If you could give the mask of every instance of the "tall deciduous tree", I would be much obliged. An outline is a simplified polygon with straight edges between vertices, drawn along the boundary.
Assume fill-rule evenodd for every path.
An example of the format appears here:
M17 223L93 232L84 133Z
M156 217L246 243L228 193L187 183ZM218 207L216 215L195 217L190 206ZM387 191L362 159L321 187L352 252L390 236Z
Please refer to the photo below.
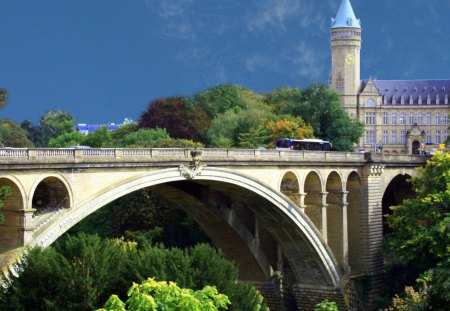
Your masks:
M52 110L47 112L43 115L40 118L39 124L41 135L40 147L46 147L51 139L61 135L68 132L74 131L75 121L71 114L69 112L61 110Z
M424 168L419 168L421 175L412 179L413 188L417 194L416 198L403 201L402 205L392 207L393 213L387 217L387 223L394 230L388 240L388 245L391 251L398 259L402 263L415 269L424 274L422 280L427 283L426 290L427 299L423 302L434 310L445 310L450 303L450 153L438 153L429 160Z
M192 104L189 99L182 97L174 97L170 98L158 99L150 103L146 111L141 116L139 122L139 128L165 128L172 138L176 138L196 140L202 140L210 121L205 112Z
M0 119L0 143L4 146L10 147L25 148L31 148L35 145L27 138L26 133L22 128L10 119Z
M8 93L6 89L2 88L0 88L0 109L4 107L7 103L8 97Z
M223 84L211 88L203 92L197 93L194 97L194 102L200 106L208 115L209 117L213 118L220 114L232 109L241 109L245 107L245 103L242 99L241 94L247 90L241 86L230 84Z
M289 114L302 117L304 121L312 126L316 137L332 142L335 149L343 151L353 151L353 145L357 143L363 132L363 125L357 118L349 116L341 107L339 94L322 84L313 84L302 92L301 94L296 90L289 92L283 89L281 94L274 94L268 99L272 98L279 107L279 113Z

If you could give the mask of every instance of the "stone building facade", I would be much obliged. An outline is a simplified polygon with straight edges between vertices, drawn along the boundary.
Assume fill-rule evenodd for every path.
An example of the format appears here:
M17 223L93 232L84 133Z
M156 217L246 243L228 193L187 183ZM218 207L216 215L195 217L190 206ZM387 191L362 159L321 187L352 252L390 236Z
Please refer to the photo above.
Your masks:
M352 116L357 116L365 125L364 134L359 143L359 150L383 152L387 154L419 154L441 148L448 137L449 113L450 80L380 80L371 78L364 80L360 80L360 64L361 36L362 32L360 20L356 18L350 0L342 0L340 7L336 16L332 21L330 31L331 39L332 65L329 86L337 91L341 96L343 108Z

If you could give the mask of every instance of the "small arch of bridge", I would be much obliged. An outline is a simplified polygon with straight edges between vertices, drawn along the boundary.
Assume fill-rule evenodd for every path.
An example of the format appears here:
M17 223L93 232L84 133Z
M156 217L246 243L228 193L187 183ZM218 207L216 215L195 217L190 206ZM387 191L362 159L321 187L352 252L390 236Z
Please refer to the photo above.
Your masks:
M51 211L63 208L69 208L73 206L73 193L72 188L65 176L57 172L47 172L40 175L34 182L30 191L30 199L27 205L29 209L36 209L37 214L44 212L46 210Z

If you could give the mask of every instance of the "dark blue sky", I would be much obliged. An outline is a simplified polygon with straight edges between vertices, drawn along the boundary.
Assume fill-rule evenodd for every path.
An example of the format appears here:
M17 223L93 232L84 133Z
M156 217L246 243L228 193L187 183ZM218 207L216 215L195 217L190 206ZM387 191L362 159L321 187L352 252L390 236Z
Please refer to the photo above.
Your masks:
M341 0L76 0L0 0L0 43L0 87L6 88L10 94L8 106L0 111L0 118L10 118L17 122L27 119L36 124L39 117L48 110L61 109L69 111L78 122L96 123L121 122L127 117L137 120L152 99L178 95L191 96L212 86L223 83L239 84L256 92L266 93L283 86L303 88L314 82L327 83L331 65L329 41L330 18L336 15ZM353 10L362 23L363 34L361 78L375 77L381 79L450 79L450 0L352 0Z

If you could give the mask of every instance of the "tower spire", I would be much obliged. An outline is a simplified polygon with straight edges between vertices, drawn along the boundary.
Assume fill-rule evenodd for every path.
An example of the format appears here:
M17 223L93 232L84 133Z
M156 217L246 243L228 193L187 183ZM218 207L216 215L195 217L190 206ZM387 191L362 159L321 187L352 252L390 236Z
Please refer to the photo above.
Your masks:
M350 0L342 0L340 7L336 16L336 18L332 18L331 21L331 29L338 28L361 28L361 24L359 19L357 19L353 10Z

